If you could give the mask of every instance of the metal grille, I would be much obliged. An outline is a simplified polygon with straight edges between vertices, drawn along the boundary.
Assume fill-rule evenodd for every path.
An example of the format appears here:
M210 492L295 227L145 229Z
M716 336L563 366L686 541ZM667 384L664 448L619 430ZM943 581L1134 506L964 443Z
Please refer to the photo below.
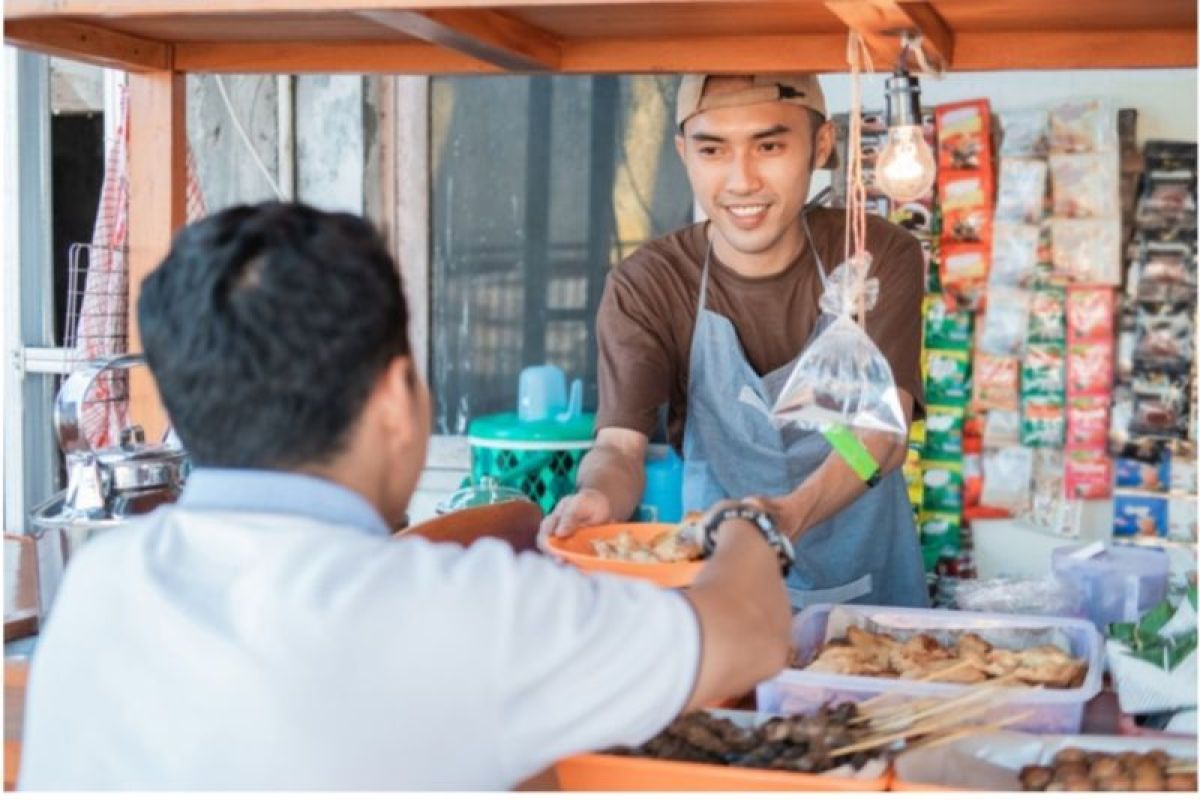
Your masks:
M75 364L98 357L123 353L127 345L128 320L127 305L128 289L127 250L76 242L70 246L68 253L67 307L63 343ZM88 407L81 419L86 421L98 416L104 420L109 414L91 410L97 406L121 407L129 398L127 371L109 371L99 375L84 403Z

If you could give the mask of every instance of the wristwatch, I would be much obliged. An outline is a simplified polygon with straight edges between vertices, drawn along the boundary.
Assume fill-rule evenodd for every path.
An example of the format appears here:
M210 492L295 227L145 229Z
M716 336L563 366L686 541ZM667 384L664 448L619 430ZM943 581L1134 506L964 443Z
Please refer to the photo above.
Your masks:
M758 507L747 504L740 504L721 509L712 515L703 527L703 551L706 558L715 550L717 532L721 524L730 519L743 519L752 523L760 530L770 547L776 554L780 564L782 574L786 576L795 560L794 548L790 539L779 531L770 515Z

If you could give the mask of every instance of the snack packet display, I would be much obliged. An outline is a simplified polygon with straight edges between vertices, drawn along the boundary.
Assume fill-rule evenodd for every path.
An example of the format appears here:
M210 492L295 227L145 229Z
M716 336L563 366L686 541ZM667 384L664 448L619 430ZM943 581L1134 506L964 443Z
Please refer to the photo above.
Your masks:
M974 407L980 411L997 410L1017 410L1019 406L1019 389L1020 361L1017 357L997 356L978 351L974 364L975 372L973 379L974 387Z
M1044 217L1047 174L1047 164L1045 160L1013 158L1008 158L1000 160L995 220L1023 224L1036 224Z
M1098 99L1069 101L1054 107L1050 113L1050 149L1052 153L1082 153L1117 149L1115 110L1105 102Z
M1166 534L1168 526L1168 506L1166 497L1160 497L1114 493L1113 498L1113 509L1114 513L1113 534L1119 536L1162 536Z
M1068 497L1079 499L1102 499L1111 496L1112 474L1111 462L1102 449L1088 448L1071 448L1065 452L1065 476L1066 490Z
M921 354L924 367L926 400L929 405L965 405L970 395L970 354L964 351L952 350L934 350L930 349Z
M824 432L836 427L884 432L905 440L908 431L890 366L872 340L850 315L857 309L860 286L865 293L864 304L867 309L874 307L878 294L878 279L864 279L872 267L869 253L838 265L828 280L820 301L821 310L834 319L802 353L772 410L775 419Z
M1109 425L1108 418L1111 399L1107 396L1081 396L1071 398L1067 404L1067 447L1075 447L1079 446L1103 448L1107 441Z
M1053 212L1056 217L1079 218L1110 218L1119 216L1118 195L1118 164L1116 151L1051 156L1049 162L1053 180Z
M1037 272L1040 231L1039 226L997 221L993 227L992 255L989 284L993 286L1023 287L1030 284Z
M1021 387L1022 398L1038 398L1061 403L1065 397L1065 355L1062 345L1046 344L1031 344L1026 347L1025 356L1022 362Z
M959 515L963 507L962 491L963 487L963 478L960 464L952 462L933 462L927 461L924 466L923 483L923 511L936 511Z
M1141 289L1144 284L1167 285L1175 285L1193 288L1197 285L1196 255L1185 243L1174 241L1161 241L1142 239L1138 245L1136 285Z
M1195 225L1197 209L1196 198L1196 174L1194 166L1192 170L1152 170L1147 173L1144 180L1144 188L1137 207L1137 223L1143 227L1152 228L1183 224Z
M990 110L987 100L974 100L938 106L934 111L938 136L938 171L975 170L987 164L990 157Z
M1128 429L1130 434L1163 438L1186 437L1188 433L1189 415L1189 390L1187 376L1159 371L1145 374L1136 378L1132 387L1133 397Z
M926 295L923 302L925 331L924 336L925 347L932 349L969 350L972 342L972 315L966 311L953 309L942 294Z
M1165 302L1142 301L1138 303L1136 321L1136 336L1133 356L1135 367L1142 368L1182 371L1189 367L1194 357L1195 317L1193 305L1185 301Z
M977 309L981 303L985 292L988 273L989 249L980 244L948 244L942 247L941 271L940 276L943 290L958 309Z
M1165 458L1156 463L1150 463L1126 457L1120 457L1115 460L1115 484L1117 488L1132 489L1143 491L1166 491L1170 486L1169 459ZM1194 491L1194 486L1186 491Z
M1021 289L1003 286L993 286L988 293L987 308L980 337L979 346L983 352L993 355L1004 355L1015 356L1020 354L1024 348L1029 312L1029 293Z
M1120 282L1120 219L1054 219L1051 223L1052 247L1052 261L1055 273L1073 282L1116 285Z
M952 461L961 460L963 453L963 429L964 409L960 406L929 406L926 413L926 438L923 453L924 458L930 461Z
M1049 112L1045 109L1030 109L999 112L1002 135L1000 150L1000 157L1044 158L1049 153Z
M1024 513L1030 505L1030 490L1033 468L1033 451L1028 447L1014 446L983 453L983 472L984 476L981 499L982 505L1005 509L1014 514Z
M1029 330L1027 338L1029 342L1043 344L1063 344L1066 339L1066 321L1065 316L1066 294L1064 290L1059 288L1041 288L1032 292L1030 302Z
M1105 287L1070 287L1067 292L1066 311L1068 341L1107 339L1112 338L1116 303L1115 294L1112 289Z
M986 173L977 174L971 173L944 178L940 185L940 199L942 215L942 238L944 242L978 243L990 240L992 216L991 201L991 183Z
M1099 340L1073 343L1068 345L1067 356L1067 391L1070 396L1086 394L1101 394L1106 395L1110 392L1113 380L1113 346L1111 340Z
M986 413L982 440L983 448L992 449L1021 444L1021 415L1019 411L1001 410L992 410Z
M1065 416L1063 404L1057 401L1038 399L1026 399L1022 402L1021 413L1021 444L1029 447L1042 448L1061 448L1065 439Z

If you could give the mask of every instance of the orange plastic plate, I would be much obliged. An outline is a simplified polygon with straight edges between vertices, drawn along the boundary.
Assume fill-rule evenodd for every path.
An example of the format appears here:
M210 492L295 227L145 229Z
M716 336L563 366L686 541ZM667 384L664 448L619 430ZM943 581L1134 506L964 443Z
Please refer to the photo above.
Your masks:
M662 564L633 562L614 559L606 559L595 555L590 542L595 539L610 539L627 530L633 538L639 542L648 543L664 532L674 529L677 524L667 523L617 523L579 529L567 537L547 537L541 542L544 552L573 565L585 572L614 574L648 580L662 587L675 588L690 585L704 565L702 561L675 562Z
M889 772L873 779L812 775L801 773L623 756L596 754L584 754L564 759L556 764L556 773L561 789L565 791L882 791L887 788Z

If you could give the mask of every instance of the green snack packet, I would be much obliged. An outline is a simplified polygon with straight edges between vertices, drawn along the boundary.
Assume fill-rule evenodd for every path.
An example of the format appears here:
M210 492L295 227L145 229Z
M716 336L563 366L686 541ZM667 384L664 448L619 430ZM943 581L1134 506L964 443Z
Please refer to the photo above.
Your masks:
M1044 287L1033 292L1030 299L1030 309L1027 336L1027 342L1033 344L1064 344L1066 337L1066 319L1065 315L1066 293L1064 289L1056 287Z
M963 453L963 434L964 408L955 406L929 406L927 410L926 423L926 442L922 454L927 461L961 461Z
M969 378L970 370L970 352L964 351L927 349L922 355L925 379L926 400L929 405L965 406L970 397L971 390Z
M1065 439L1065 412L1062 403L1051 400L1031 399L1022 403L1021 429L1021 442L1026 447L1047 447L1058 448L1062 447Z
M972 339L972 313L966 310L952 310L942 294L934 295L926 295L923 304L923 310L925 323L924 336L924 343L927 348L951 350L970 350Z
M1062 346L1050 344L1029 344L1026 349L1026 354L1021 366L1021 395L1023 399L1037 399L1053 401L1061 405L1065 396L1065 358Z
M956 516L961 514L963 503L963 480L961 464L948 462L924 462L922 510L927 511L945 512Z

